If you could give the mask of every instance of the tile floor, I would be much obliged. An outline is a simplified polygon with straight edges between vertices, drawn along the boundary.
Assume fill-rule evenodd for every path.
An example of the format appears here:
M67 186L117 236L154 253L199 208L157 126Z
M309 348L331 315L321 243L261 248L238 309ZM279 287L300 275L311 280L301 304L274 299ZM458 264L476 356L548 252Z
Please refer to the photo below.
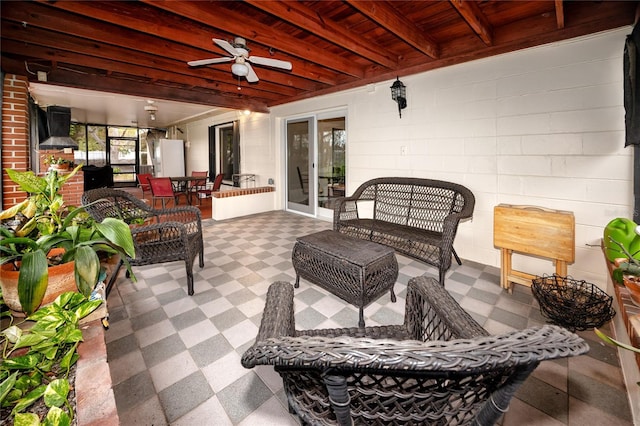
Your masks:
M111 327L105 332L109 363L120 422L124 425L295 425L297 421L287 410L280 377L269 366L248 370L240 366L240 357L256 336L268 285L277 280L295 282L290 255L296 237L330 228L330 223L280 211L219 222L204 219L206 266L202 269L195 267L195 296L186 295L185 268L181 262L136 268L138 283L131 283L122 273L108 299ZM502 425L631 425L632 420L615 350L601 343L591 331L580 333L591 344L589 355L542 363L518 392L503 420ZM528 287L517 286L512 295L500 289L498 269L463 260L463 266L454 265L447 275L446 287L467 311L492 333L544 323ZM295 291L297 328L344 327L357 325L358 309L302 279L301 287ZM396 286L397 302L391 303L388 293L365 309L367 325L401 323L407 282L413 276L428 274L438 277L436 269L398 254L400 273Z

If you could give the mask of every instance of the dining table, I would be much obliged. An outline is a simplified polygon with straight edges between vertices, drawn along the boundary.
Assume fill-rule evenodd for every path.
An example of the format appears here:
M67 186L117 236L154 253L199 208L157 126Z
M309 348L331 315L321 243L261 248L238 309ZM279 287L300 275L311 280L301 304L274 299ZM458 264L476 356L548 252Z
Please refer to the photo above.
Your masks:
M200 176L171 176L170 178L173 188L175 195L184 194L186 198L189 205L191 204L190 193L191 186L189 182L206 180L207 179Z

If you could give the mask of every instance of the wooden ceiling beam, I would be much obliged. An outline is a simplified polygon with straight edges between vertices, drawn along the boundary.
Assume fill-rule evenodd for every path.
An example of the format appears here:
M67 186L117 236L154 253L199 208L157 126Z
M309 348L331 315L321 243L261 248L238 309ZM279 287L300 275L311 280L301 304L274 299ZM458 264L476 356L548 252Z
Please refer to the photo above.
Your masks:
M559 29L563 29L565 25L564 7L563 0L555 0L555 11L557 24L557 28Z
M216 54L222 55L222 51L217 48L209 37L203 37L197 32L179 28L151 25L147 21L129 16L115 15L99 8L100 2L62 2L46 3L14 2L11 8L3 8L3 18L20 22L101 42L114 44L118 46L167 57L171 57L184 62L179 66L188 68L187 61L206 57ZM299 86L303 87L311 81L330 85L336 84L335 74L328 73L319 67L315 69L305 66L297 66L295 72L285 71L281 73L290 76L291 81L298 81ZM227 81L233 81L234 77L229 70ZM304 64L303 62L293 58L294 63ZM110 2L118 6L124 2ZM159 39L159 33L166 37Z
M340 24L320 15L312 9L299 2L291 2L255 0L245 0L245 2L273 15L317 36L333 43L342 48L349 50L370 61L381 65L387 68L395 69L398 65L398 58L383 48L374 44L360 36L350 31Z
M493 30L491 25L485 15L484 15L475 1L461 0L450 0L450 3L453 5L464 20L474 31L487 46L491 46L493 43Z
M238 93L238 86L219 82L199 77L188 76L117 61L90 56L85 54L61 50L3 38L2 43L2 52L16 55L25 55L37 58L39 63L44 59L50 61L52 69L56 68L61 70L63 64L73 65L101 70L107 75L111 73L118 73L124 75L126 80L133 80L136 76L142 79L147 79L152 82L171 82L196 89L201 88L222 93ZM244 96L251 96L271 101L281 98L277 93L256 90L249 86L243 85L242 92Z
M152 74L163 80L175 78L185 82L192 78L195 86L211 87L215 85L220 90L232 92L237 91L237 83L227 83L220 77L229 72L211 68L207 70L209 77L200 70L188 68L180 68L178 62L153 55L116 47L111 45L84 40L45 30L31 27L27 30L20 24L3 20L0 29L3 36L0 41L0 45L4 52L6 41L13 40L24 43L23 53L29 56L36 57L41 53L45 59L52 55L46 50L33 51L38 46L80 54L78 60L83 60L82 56L86 56L85 62L98 59L114 62L124 69L129 65L143 75ZM291 96L300 92L294 88L264 81L260 88L256 85L248 86L248 91L257 95L263 92L269 92L273 94ZM104 62L107 70L112 67L108 62ZM271 97L266 94L262 97Z
M169 86L163 86L147 82L123 80L107 76L100 76L78 72L74 73L68 73L54 67L48 74L46 84L50 84L104 92L137 96L148 98L159 99L211 106L215 106L239 110L248 109L252 111L268 113L269 109L265 103L251 97L231 96L224 96L214 92L201 89L193 90ZM23 61L13 59L8 56L3 56L3 69L7 72L25 76ZM37 81L33 76L28 75L30 81Z
M362 0L345 0L356 9L371 19L415 48L432 58L437 59L439 56L439 48L436 42L427 35L422 32L418 27L401 15L390 5L384 1Z
M350 59L337 55L329 55L324 51L319 49L311 43L303 41L298 38L280 32L276 32L272 27L251 18L250 14L241 13L226 9L222 12L211 7L217 2L146 0L141 0L141 2L164 10L214 28L245 37L249 42L258 43L288 53L304 60L318 64L352 77L361 78L364 74L363 67L355 65ZM216 34L212 32L212 37Z

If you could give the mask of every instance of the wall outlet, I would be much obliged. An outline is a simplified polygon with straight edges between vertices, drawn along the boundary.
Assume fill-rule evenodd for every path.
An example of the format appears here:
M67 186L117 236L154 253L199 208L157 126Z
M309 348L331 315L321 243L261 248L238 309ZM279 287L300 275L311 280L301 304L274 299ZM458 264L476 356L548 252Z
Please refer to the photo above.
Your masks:
M408 147L406 146L401 146L401 150L400 155L402 156L406 156L408 152Z

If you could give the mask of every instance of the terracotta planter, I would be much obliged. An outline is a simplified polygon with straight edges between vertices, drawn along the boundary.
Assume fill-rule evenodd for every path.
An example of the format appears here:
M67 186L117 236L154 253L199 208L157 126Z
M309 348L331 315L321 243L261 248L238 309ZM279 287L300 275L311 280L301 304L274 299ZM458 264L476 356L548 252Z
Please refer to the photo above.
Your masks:
M626 275L623 277L624 285L628 290L632 301L635 305L640 307L640 277L636 276Z
M50 165L49 170L64 171L69 171L70 169L68 164L53 164L55 165Z
M72 291L77 291L74 274L75 263L72 261L64 264L52 266L48 268L48 285L41 306L51 303L62 293ZM3 264L0 268L0 284L2 291L5 304L15 313L22 313L23 310L19 300L18 291L18 281L19 271L14 270L13 265L9 264ZM53 249L50 255L55 255Z

